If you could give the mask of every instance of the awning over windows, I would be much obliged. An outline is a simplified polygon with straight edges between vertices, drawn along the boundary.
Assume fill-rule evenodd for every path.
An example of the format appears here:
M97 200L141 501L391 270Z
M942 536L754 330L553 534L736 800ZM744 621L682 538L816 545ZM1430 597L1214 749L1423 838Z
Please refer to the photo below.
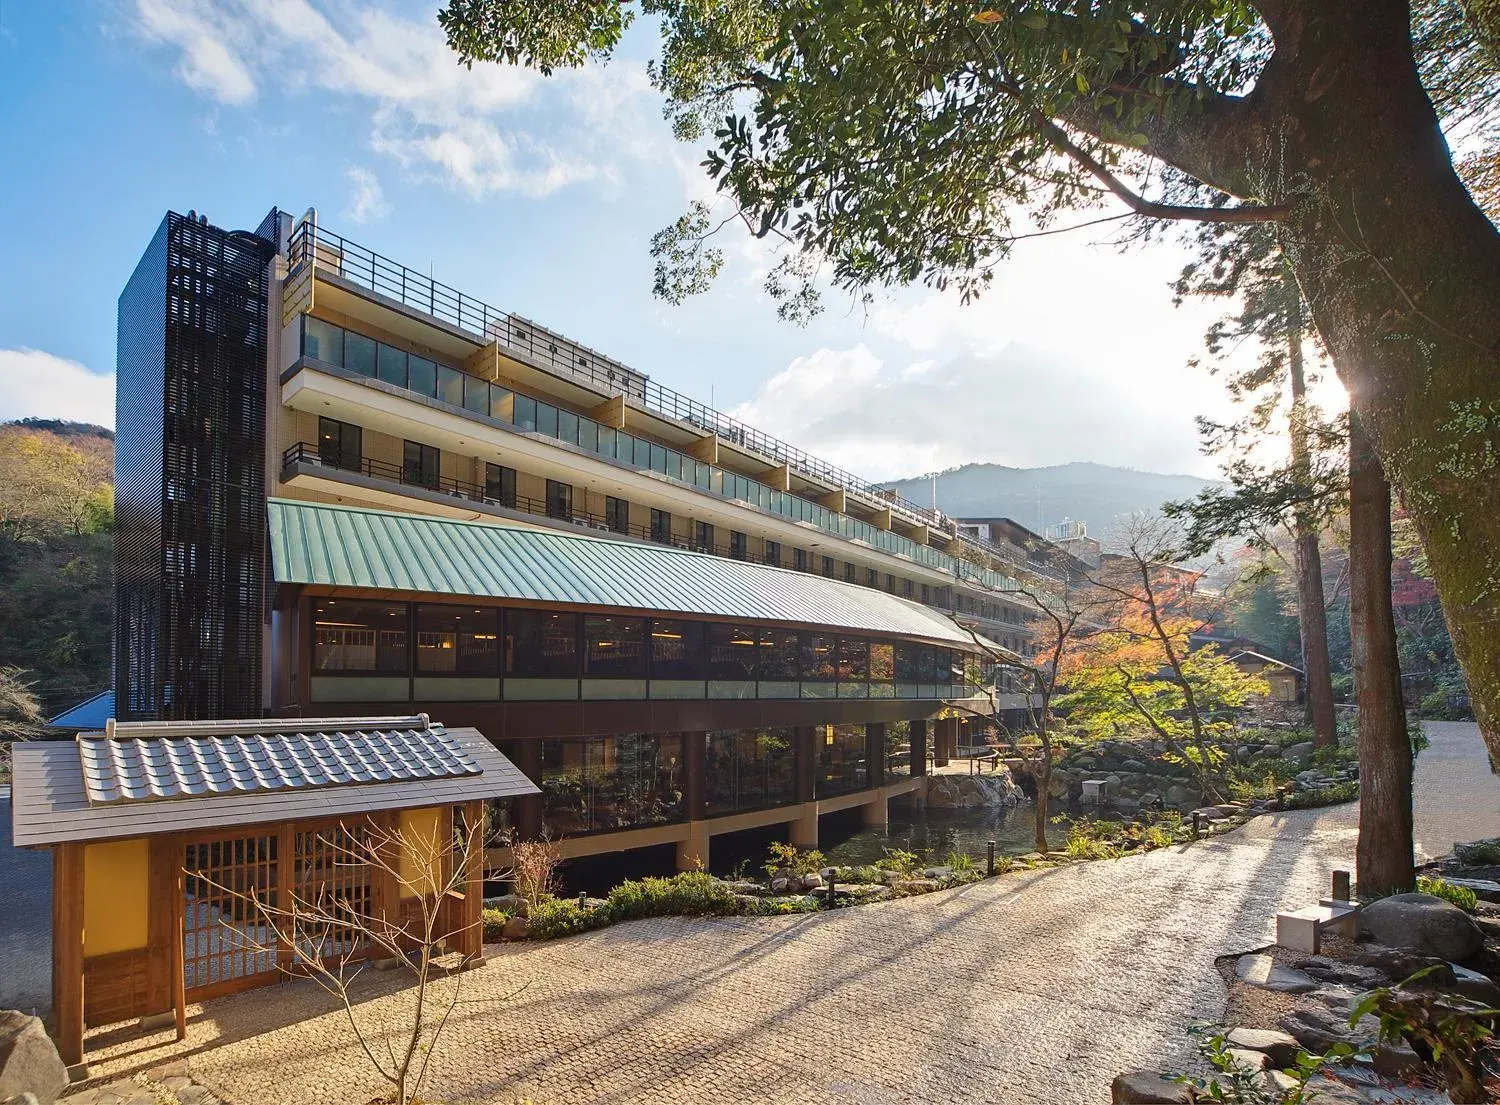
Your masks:
M917 639L970 651L981 651L973 635L939 612L881 591L814 575L665 546L526 528L273 498L268 504L274 574L276 582L496 598L814 625Z

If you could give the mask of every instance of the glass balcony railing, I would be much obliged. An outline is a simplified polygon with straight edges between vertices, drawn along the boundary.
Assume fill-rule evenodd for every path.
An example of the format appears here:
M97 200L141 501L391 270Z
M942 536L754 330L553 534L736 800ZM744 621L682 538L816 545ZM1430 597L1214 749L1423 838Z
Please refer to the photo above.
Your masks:
M889 531L647 440L580 415L305 314L301 326L301 355L442 402L447 406L576 446L583 451L761 508L766 511L869 546L997 591L1017 589L1014 578L978 567Z

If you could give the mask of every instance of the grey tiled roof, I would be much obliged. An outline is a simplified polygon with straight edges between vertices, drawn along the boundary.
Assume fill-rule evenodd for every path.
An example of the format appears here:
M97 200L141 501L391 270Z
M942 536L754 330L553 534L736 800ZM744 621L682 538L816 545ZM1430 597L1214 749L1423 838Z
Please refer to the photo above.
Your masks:
M478 764L439 726L416 728L341 731L302 731L200 735L128 736L91 733L77 737L88 800L92 805L355 784L371 784L480 774Z

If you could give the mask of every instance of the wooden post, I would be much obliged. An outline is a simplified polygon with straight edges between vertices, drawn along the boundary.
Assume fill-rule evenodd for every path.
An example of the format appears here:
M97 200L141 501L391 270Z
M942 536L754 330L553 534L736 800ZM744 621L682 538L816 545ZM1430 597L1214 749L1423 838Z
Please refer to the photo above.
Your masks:
M464 936L462 952L468 962L477 964L483 961L482 901L483 897L485 844L483 828L484 820L484 802L470 801L464 805L465 839L469 846L465 859L465 871L463 912Z
M59 1054L65 1065L72 1067L82 1062L84 1021L83 922L84 897L83 845L79 843L62 843L53 848L52 922L53 956L53 1017Z
M185 1015L185 931L186 877L183 852L180 848L175 851L175 870L173 904L174 953L172 959L173 974L172 982L176 1037L179 1041L186 1038Z
M294 822L288 821L277 826L277 877L276 894L273 910L290 910L294 896L299 888L295 886L296 866L296 827ZM277 954L278 969L284 974L289 974L293 966L295 933L289 932L282 934L278 923Z
M173 963L182 953L181 945L174 945L175 933L173 899L177 883L173 872L180 863L181 845L175 836L159 835L150 839L148 865L148 948L146 998L147 1016L155 1017L173 1007Z

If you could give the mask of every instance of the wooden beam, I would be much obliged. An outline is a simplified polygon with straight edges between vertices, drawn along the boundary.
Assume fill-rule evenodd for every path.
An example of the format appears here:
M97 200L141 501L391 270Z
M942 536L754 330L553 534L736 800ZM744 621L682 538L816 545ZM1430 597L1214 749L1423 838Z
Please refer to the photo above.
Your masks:
M822 506L841 514L847 513L847 492L843 489L836 489L819 497L818 501Z
M295 880L296 853L295 848L296 824L288 821L277 826L277 880L275 909L285 911L293 910L293 898L298 889ZM294 964L294 950L290 941L277 939L277 966L283 974L289 974Z
M719 464L719 438L715 435L708 435L697 440L687 449L687 453L696 459L711 464Z
M174 950L172 960L172 974L173 1004L176 1038L180 1041L186 1038L185 1009L185 925L186 879L182 852L179 847L174 856L173 931Z
M84 915L84 845L76 842L59 844L53 848L52 916L53 961L53 1016L58 1053L65 1065L71 1067L80 1064L83 1058L84 967L83 963Z
M462 951L467 962L476 963L483 961L482 905L485 855L483 833L485 810L483 800L465 803L464 814L467 841L475 845L467 851L464 887L464 934Z
M790 491L790 472L789 465L783 464L766 470L755 477L758 481L778 491Z
M624 395L622 394L607 399L593 407L589 413L591 418L602 425L622 430L626 425L626 407Z
M464 362L465 372L493 382L500 377L500 344L497 338L470 355Z
M174 943L174 912L172 904L176 886L175 871L181 846L173 835L160 835L151 837L148 861L148 955L146 993L147 1015L154 1016L173 1008L173 961L183 950Z

